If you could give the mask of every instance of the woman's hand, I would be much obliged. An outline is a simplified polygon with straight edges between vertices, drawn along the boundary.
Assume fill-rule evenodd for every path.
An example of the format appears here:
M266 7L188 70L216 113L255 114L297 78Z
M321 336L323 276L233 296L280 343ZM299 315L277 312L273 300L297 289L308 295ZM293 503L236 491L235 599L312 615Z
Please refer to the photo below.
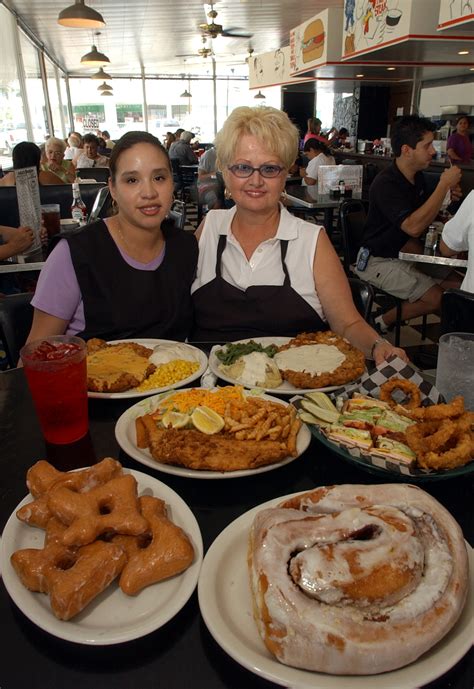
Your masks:
M389 358L393 356L396 356L400 358L404 361L408 363L409 359L406 353L403 349L394 346L386 340L378 340L376 344L373 349L373 357L376 365L380 365Z

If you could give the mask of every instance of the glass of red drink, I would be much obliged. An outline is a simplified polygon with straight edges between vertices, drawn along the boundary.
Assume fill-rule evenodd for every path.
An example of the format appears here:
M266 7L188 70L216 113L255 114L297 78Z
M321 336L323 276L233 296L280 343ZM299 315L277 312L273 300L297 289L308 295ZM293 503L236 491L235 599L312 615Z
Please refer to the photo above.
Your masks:
M45 440L53 444L62 444L71 443L83 437L88 432L87 361L87 352L86 343L78 337L64 335L50 337L29 343L21 349L20 354L28 384Z
M41 211L44 224L48 235L48 239L59 233L61 231L60 216L60 204L48 204L41 206Z

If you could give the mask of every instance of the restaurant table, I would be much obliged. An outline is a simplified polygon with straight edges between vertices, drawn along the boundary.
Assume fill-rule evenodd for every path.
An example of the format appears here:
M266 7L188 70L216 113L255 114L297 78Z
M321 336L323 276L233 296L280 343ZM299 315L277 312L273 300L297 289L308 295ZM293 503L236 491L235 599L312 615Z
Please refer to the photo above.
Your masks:
M468 261L465 259L461 259L450 257L446 257L438 255L426 255L418 253L401 252L399 254L399 259L406 261L413 262L422 263L440 266L460 267L467 268Z
M136 469L162 481L179 494L193 511L202 532L205 552L224 528L244 512L272 498L325 485L344 483L380 484L387 481L383 477L370 474L341 459L314 439L306 452L292 463L268 472L240 478L221 480L196 480L163 473L135 462L121 451L114 436L115 423L122 412L137 400L90 400L90 435L72 446L44 446L22 369L0 372L0 399L2 440L1 463L2 473L0 510L2 528L20 500L26 495L25 472L36 460L47 457L59 468L88 465L106 456L118 457L125 467ZM89 646L64 641L42 630L27 619L10 599L2 583L0 587L0 625L3 642L0 666L0 689L155 689L162 686L171 689L269 689L275 685L242 667L223 651L209 633L200 615L196 591L176 616L161 628L141 638L115 646ZM472 480L464 477L421 484L423 488L439 500L458 520L468 541L474 545L474 524L472 518ZM473 653L467 655L442 677L426 686L432 689L467 689L472 687ZM339 686L344 689L346 680L341 677Z
M34 271L40 271L44 265L43 261L40 262L24 263L5 262L0 264L0 274L12 273Z
M293 206L308 209L312 211L322 210L324 214L324 227L330 236L333 226L333 217L334 209L338 209L341 203L345 200L356 199L358 200L362 197L360 193L354 193L349 196L332 197L328 194L319 194L316 186L288 185L285 189L285 196L287 201Z

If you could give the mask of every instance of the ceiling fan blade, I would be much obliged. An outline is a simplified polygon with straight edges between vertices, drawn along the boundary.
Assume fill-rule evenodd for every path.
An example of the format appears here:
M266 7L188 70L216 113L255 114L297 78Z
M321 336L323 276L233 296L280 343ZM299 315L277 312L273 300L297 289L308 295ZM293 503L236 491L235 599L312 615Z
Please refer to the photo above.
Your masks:
M236 28L230 28L222 31L221 35L225 37L242 38L252 38L254 34L250 33L244 31L246 30L235 27Z

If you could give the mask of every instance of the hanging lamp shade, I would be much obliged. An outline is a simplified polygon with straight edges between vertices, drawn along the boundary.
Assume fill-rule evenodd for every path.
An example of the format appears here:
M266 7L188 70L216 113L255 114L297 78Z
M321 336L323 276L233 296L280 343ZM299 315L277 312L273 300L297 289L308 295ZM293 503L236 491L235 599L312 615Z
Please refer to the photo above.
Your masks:
M84 0L75 0L75 3L61 11L57 20L60 25L71 28L86 28L90 29L95 28L100 28L105 26L105 22L101 14L93 9L85 5Z
M102 96L112 96L113 94L114 93L110 90L104 90L99 94Z
M110 62L109 58L104 54L98 51L95 45L92 45L91 51L83 56L82 55L81 62L82 65L91 66L95 66L99 67Z
M113 89L113 87L104 81L97 89L99 91L112 91Z
M97 72L90 77L92 79L105 81L106 80L111 80L113 77L109 74L104 71L102 67L97 71Z
M262 94L260 90L259 90L257 94L253 97L256 99L265 99L266 97Z
M185 90L181 95L180 93L180 97L184 98L188 98L192 97L192 95L186 88Z

